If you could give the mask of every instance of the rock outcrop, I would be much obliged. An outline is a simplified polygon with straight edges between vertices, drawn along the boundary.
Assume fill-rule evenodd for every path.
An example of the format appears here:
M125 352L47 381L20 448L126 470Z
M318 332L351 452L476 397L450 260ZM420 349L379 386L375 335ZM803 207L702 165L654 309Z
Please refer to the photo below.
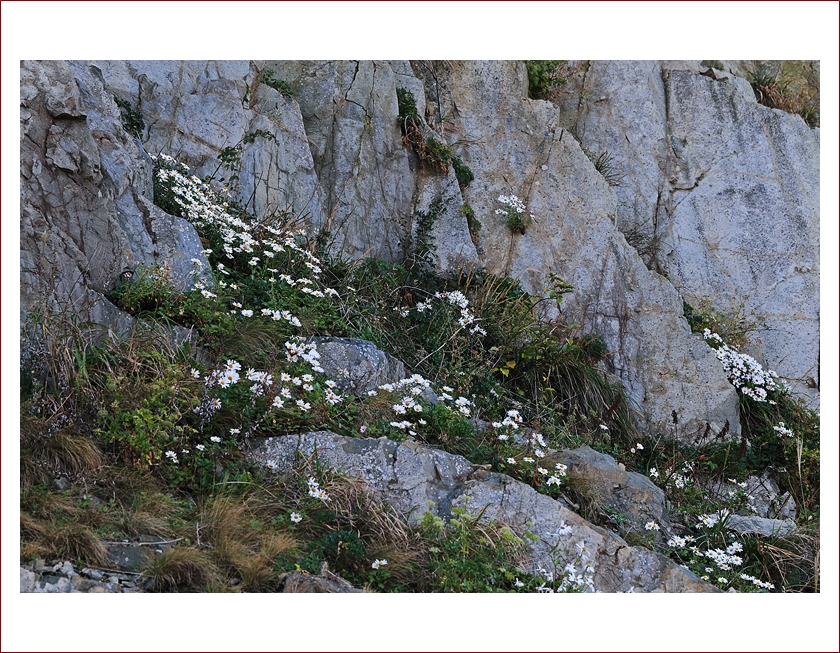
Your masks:
M139 143L122 128L119 111L111 96L85 66L56 61L21 63L21 233L20 238L21 328L33 308L45 305L60 312L67 311L81 322L101 323L115 330L127 330L135 322L105 299L124 269L134 270L138 265L164 264L170 267L173 282L182 288L189 280L195 258L208 266L198 237L192 226L183 219L168 215L152 204L152 162Z
M568 563L579 563L584 555L594 568L594 589L604 592L712 592L717 590L660 554L640 547L632 547L612 532L593 525L555 500L512 478L475 467L465 458L410 442L398 443L385 439L356 439L323 431L255 440L249 455L255 462L280 473L293 469L299 452L308 457L317 450L319 464L332 467L352 477L363 480L415 524L427 510L442 518L451 517L453 508L461 508L472 515L505 523L521 535L529 532L526 570L535 573L541 568L548 570L561 569Z
M192 226L152 206L151 153L173 154L202 176L219 170L218 150L228 148L241 201L257 214L290 211L332 234L334 254L350 258L373 255L398 262L421 236L431 240L442 272L476 265L517 278L530 293L545 294L555 274L575 287L563 304L563 318L601 335L610 349L608 368L621 378L651 433L670 433L673 410L688 437L706 426L738 436L737 396L711 351L699 337L691 335L682 313L682 301L711 296L721 309L743 306L771 326L755 340L764 361L784 376L818 385L819 335L818 138L799 118L752 103L744 83L733 74L705 76L699 62L584 62L562 105L527 98L527 77L522 62L75 61L22 63L21 74L21 257L22 317L45 298L87 319L123 330L133 323L104 298L123 269L156 262L171 265L176 282L186 283L194 259L205 261ZM476 179L462 190L450 166L445 174L425 169L401 139L396 91L410 89L428 129L471 168ZM495 212L502 194L519 196L536 218L522 233L511 230ZM623 162L624 183L616 191L596 171L581 146L611 152ZM136 140L123 129L114 95L142 114L145 125ZM470 204L482 229L470 233L461 205ZM658 264L651 261L643 239L659 242ZM420 234L420 222L434 214L429 234ZM285 81L295 95L291 97L272 79Z
M819 383L819 130L811 130L799 116L759 105L738 62L707 62L728 67L726 72L699 66L697 62L584 61L572 63L576 71L562 97L560 123L574 133L583 146L596 153L608 152L622 181L617 188L617 224L651 266L663 271L690 305L710 299L719 310L764 319L769 329L752 334L752 353L794 385L798 392L817 400Z

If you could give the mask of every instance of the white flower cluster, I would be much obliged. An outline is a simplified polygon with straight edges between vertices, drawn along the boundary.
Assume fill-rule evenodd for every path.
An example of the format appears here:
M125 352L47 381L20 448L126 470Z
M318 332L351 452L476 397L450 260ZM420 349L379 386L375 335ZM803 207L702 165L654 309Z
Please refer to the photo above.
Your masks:
M729 517L730 511L726 509L723 509L716 513L699 515L698 519L700 520L697 525L698 529L704 527L710 528Z
M450 393L454 392L453 388L443 385L441 394L438 396L438 400L443 403L445 407L466 417L471 417L471 406L473 406L472 402L463 396L459 396L457 399L453 399L453 397ZM455 407L447 405L446 402L454 402Z
M310 476L307 482L308 486L308 492L309 496L319 499L325 502L330 501L330 498L324 490L320 488L319 484L314 477Z
M304 343L285 341L287 362L297 362L301 359L308 363L315 372L323 373L324 369L320 365L320 354L317 350L317 346L313 343Z
M752 582L754 586L765 589L775 589L775 585L768 582L764 582L757 578L747 574L744 573L740 574L740 578L747 581Z
M517 410L508 410L505 418L500 422L493 422L492 424L493 428L502 430L502 432L497 435L497 439L504 441L508 439L511 432L510 430L518 430L523 420L520 414Z
M782 436L790 437L794 437L793 431L789 429L785 426L784 422L779 422L778 425L771 427L778 433Z
M388 383L378 386L379 389L389 393L395 393L401 390L408 391L399 402L392 405L392 410L399 415L404 415L410 413L423 413L423 406L418 401L419 396L423 394L424 390L431 387L431 383L418 374L414 374L395 383ZM403 430L407 430L410 435L416 436L414 429L419 425L426 425L426 420L418 419L416 423L406 420L390 422L390 426ZM378 392L374 390L367 392L371 396L375 396Z
M731 383L745 395L758 402L777 403L771 399L768 399L768 392L784 389L784 383L780 381L777 373L773 371L765 371L761 365L751 356L739 352L730 346L723 343L723 339L717 334L705 328L704 333L704 339L720 345L715 350L715 355L722 364Z
M468 308L469 302L465 296L459 291L444 292L446 293L436 292L434 297L447 300L452 305L460 307L461 316L458 321L459 326L464 328L475 322L475 317ZM483 336L487 335L486 331L477 324L469 330L471 334L479 333Z
M175 202L182 208L184 216L196 226L216 228L224 242L223 250L226 257L232 259L239 253L251 255L247 263L255 269L263 259L272 260L277 253L286 252L303 263L316 279L321 273L320 260L309 251L297 244L297 239L305 234L305 230L292 231L257 222L250 223L239 217L234 217L228 213L229 203L226 198L227 188L217 191L195 176L187 176L189 168L164 153L154 158L163 164L157 171L157 178L172 188ZM266 269L274 275L268 279L273 283L279 278L292 287L301 286L301 292L316 297L339 297L338 292L330 287L320 290L307 287L314 284L313 279L303 278L295 280L273 268ZM287 311L272 311L268 313L263 309L262 315L269 316L274 320L284 319L296 327L301 327L301 322ZM217 297L206 285L211 282L203 276L197 280L193 288L207 298ZM196 277L200 275L203 265L197 259L193 259ZM238 289L236 285L219 280L218 287ZM253 309L240 310L241 316L253 317ZM216 266L221 274L230 275L221 262ZM210 255L214 250L208 249L203 252ZM242 309L241 304L234 303L236 308Z
M719 548L711 549L703 553L704 556L714 561L718 568L725 571L730 571L733 566L741 566L743 563L743 559L735 553L743 548L736 548L732 545L725 551ZM742 546L738 543L736 543L738 547Z
M590 591L594 589L594 566L590 563L591 552L584 541L582 540L575 544L578 555L575 562L567 563L563 568L564 576L556 592L564 592L573 587L580 589L587 587ZM582 573L578 571L576 563L582 566Z
M515 195L501 195L496 199L504 206L495 210L496 215L504 216L506 220L522 222L527 209L526 205ZM529 219L532 221L536 218L532 212L528 212Z
M690 542L694 541L694 537L690 536L683 537L675 535L667 541L667 546L674 548L684 548Z

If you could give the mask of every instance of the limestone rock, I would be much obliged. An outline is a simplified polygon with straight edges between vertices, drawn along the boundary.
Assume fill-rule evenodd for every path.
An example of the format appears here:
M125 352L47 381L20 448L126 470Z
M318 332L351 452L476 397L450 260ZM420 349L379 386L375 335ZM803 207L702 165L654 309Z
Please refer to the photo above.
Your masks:
M601 507L606 507L619 514L627 522L621 524L621 528L639 533L645 533L645 525L652 521L659 525L662 531L655 531L656 541L661 541L664 535L670 535L671 529L663 491L650 481L646 476L633 472L628 472L611 457L585 446L574 450L550 451L546 458L550 469L557 461L568 466L567 474Z
M448 208L438 216L431 237L437 249L439 271L450 272L461 266L469 267L475 260L475 250L464 217L458 210L463 200L451 167L445 176L418 169L411 153L403 143L398 119L397 88L405 88L414 94L419 115L425 115L426 103L423 87L407 61L270 61L265 63L291 84L300 108L324 202L326 218L317 225L329 229L333 237L332 253L347 258L373 256L392 262L400 262L415 242L418 212L426 212L435 200L444 201ZM438 140L447 141L443 135L433 134Z
M304 125L324 201L325 216L318 226L328 226L334 237L333 252L349 258L358 258L364 254L392 261L400 260L409 242L414 184L407 152L402 143L397 118L396 78L389 64L379 61L267 61L266 65L292 86L303 117Z
M248 454L254 461L282 473L294 468L297 451L310 456L317 449L319 464L333 467L352 477L363 480L415 524L427 510L443 518L451 517L452 508L461 508L486 520L494 519L507 524L522 535L529 530L536 538L528 544L527 570L535 572L540 568L552 569L578 559L582 545L587 550L593 565L595 589L606 592L629 591L718 591L661 555L638 547L631 547L615 534L590 524L558 502L507 476L494 473L474 473L477 469L465 458L409 442L399 443L385 439L355 439L321 431L295 435L255 439Z
M795 522L791 519L782 520L765 518L753 516L731 515L725 520L725 527L730 530L743 534L748 534L757 535L765 537L789 535L797 531Z
M473 144L465 148L462 157L477 177L463 193L482 225L478 245L482 263L489 271L518 278L527 291L544 296L553 272L576 288L563 303L563 318L602 335L612 353L608 370L620 376L630 395L646 415L648 429L671 434L670 417L676 409L684 432L693 434L708 422L718 431L729 421L731 434L739 433L737 394L724 375L719 363L700 337L692 336L682 314L682 300L668 280L648 270L614 224L618 201L613 190L596 171L571 134L560 125L557 108L549 102L528 100L518 93L526 76L523 64L516 62L462 62L436 71L436 97L427 84L426 95L451 116L447 123L451 139ZM535 221L523 234L513 233L495 213L500 195L517 195L535 215Z
M596 153L609 152L622 179L616 190L618 201L616 224L651 267L665 273L690 305L709 298L718 309L735 314L742 306L747 317L765 319L769 330L754 333L751 353L795 385L796 391L817 400L819 381L819 136L800 117L758 105L745 76L755 62L695 62L620 61L589 61L576 63L578 72L560 99L560 123L574 132L583 146Z
M21 231L20 254L21 286L21 327L34 306L50 305L59 310L68 310L82 321L96 322L117 330L129 329L133 321L106 300L104 294L112 289L122 270L166 262L172 269L175 283L186 284L191 266L188 261L194 257L207 265L198 237L190 225L151 206L151 160L124 130L112 97L86 67L74 62L23 62L21 66Z
M242 144L238 173L239 195L244 205L256 215L261 216L290 209L300 216L309 216L318 225L324 222L323 205L297 103L258 81L266 68L262 62L234 61L139 61L94 61L85 62L110 92L130 101L143 115L147 128L143 136L144 146L149 153L166 153L189 165L198 176L230 173L221 168L217 156L222 148L235 147L250 133L253 141Z
M359 593L363 590L356 589L344 579L326 570L325 575L313 575L303 572L290 572L280 575L279 582L283 593Z
M379 385L396 382L405 377L405 371L403 363L379 350L373 343L358 338L312 337L307 341L316 344L320 357L320 366L324 369L327 376L335 381L339 392L362 396L371 390L376 390Z
M746 315L764 318L768 329L751 336L753 351L783 378L797 382L797 390L815 397L818 393L807 391L804 381L811 377L819 384L820 243L819 239L820 145L801 117L744 101L731 87L680 71L672 71L667 79L669 144L681 170L672 182L673 210L671 216L672 246L667 265L671 278L689 303L710 296L719 308L734 313L743 302Z

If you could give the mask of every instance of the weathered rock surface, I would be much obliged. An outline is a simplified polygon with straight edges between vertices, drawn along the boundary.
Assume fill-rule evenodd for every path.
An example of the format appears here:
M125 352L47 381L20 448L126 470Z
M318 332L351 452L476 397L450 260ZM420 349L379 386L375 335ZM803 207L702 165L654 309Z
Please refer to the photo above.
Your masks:
M582 324L603 336L611 352L610 370L622 378L631 396L645 412L649 429L665 433L673 409L688 433L700 430L708 420L717 431L729 421L732 434L739 431L736 394L711 351L700 338L692 336L682 314L682 300L668 280L648 270L614 225L617 204L616 195L594 168L572 136L559 124L557 107L549 102L524 99L525 70L520 62L462 62L436 71L434 104L448 114L446 138L467 143L461 156L477 177L463 193L482 225L477 246L486 269L518 278L527 291L544 295L552 274L557 274L576 288L562 304L567 321ZM513 233L494 212L499 195L516 194L537 217L524 235ZM434 96L427 84L427 100Z
M462 508L471 514L506 523L521 534L528 530L537 537L528 544L528 570L535 572L541 567L551 569L579 559L582 546L587 552L594 569L594 588L601 591L700 592L717 590L661 555L639 547L632 547L610 531L592 525L557 501L507 476L476 468L465 458L409 442L399 443L384 439L354 439L323 431L254 440L249 455L257 462L282 472L294 467L297 451L309 456L317 449L319 462L366 482L414 523L427 511L444 518L451 516L453 508ZM568 525L572 531L560 535Z
M577 449L550 451L546 457L549 469L559 462L568 466L567 475L574 480L573 485L580 485L583 492L600 507L614 512L622 528L629 532L644 533L646 524L653 521L663 530L655 532L656 541L662 541L663 537L672 534L663 491L642 474L627 471L610 456L585 446Z
M713 496L724 499L742 489L747 496L748 502L747 516L753 516L783 520L796 518L796 504L789 492L781 493L779 486L769 473L765 472L761 477L753 476L748 477L744 483L746 487L742 488L728 480L717 482L710 482L704 486Z
M396 382L405 377L405 371L403 363L381 351L371 342L357 338L313 337L307 341L316 344L320 357L319 361L327 376L335 381L339 392L361 396L383 384Z
M596 153L609 152L623 181L616 189L618 200L616 223L650 266L665 272L690 305L709 298L720 310L737 313L741 306L748 317L764 318L770 330L754 333L752 352L808 396L817 398L819 383L819 131L810 129L800 117L758 105L745 77L745 62L688 62L587 61L575 63L577 72L562 97L560 123L574 132L584 146Z
M754 516L730 515L726 520L725 527L730 530L744 534L748 534L757 535L765 537L789 535L793 533L797 530L795 522L791 519L782 520L765 518Z
M442 198L449 207L438 217L432 237L438 248L439 268L445 272L473 262L476 254L464 216L457 212L463 201L451 167L444 176L419 169L403 143L398 119L397 88L406 88L413 93L421 116L426 105L423 87L406 61L266 61L266 65L292 86L301 112L324 202L326 218L316 225L328 227L334 238L332 252L344 257L357 258L366 254L397 263L409 252L416 234L417 212L426 212L435 199Z
M270 135L257 135L251 143L243 143L237 168L239 190L245 206L257 215L289 208L319 224L324 221L323 206L298 105L272 88L255 82L266 68L261 62L235 61L91 61L86 63L110 92L130 102L134 108L142 113L146 127L142 139L146 151L156 154L161 152L171 155L192 168L198 176L210 175L220 171L225 177L229 175L220 165L217 156L223 148L237 146L246 135L261 131Z
M304 572L289 572L283 574L278 578L282 593L361 593L362 590L357 589L344 579L324 569L321 575L314 575Z
M193 257L207 264L198 238L191 226L183 220L167 215L152 205L152 163L138 143L123 130L116 104L100 83L85 67L59 61L27 62L21 64L21 230L20 253L21 287L21 326L33 307L44 304L73 313L82 321L88 320L107 325L115 330L127 330L134 322L105 299L104 294L113 288L121 271L143 264L168 264L175 285L184 285L190 277Z

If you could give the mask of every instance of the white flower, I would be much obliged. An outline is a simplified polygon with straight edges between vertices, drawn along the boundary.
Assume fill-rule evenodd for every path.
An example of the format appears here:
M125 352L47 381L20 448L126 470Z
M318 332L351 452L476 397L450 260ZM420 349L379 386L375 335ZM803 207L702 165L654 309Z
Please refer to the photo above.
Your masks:
M194 369L191 369L191 376L196 379L200 378L200 372L196 369L192 368Z
M211 442L219 443L221 442L221 438L217 436L211 436L210 439ZM231 429L232 432L235 429Z
M303 520L300 514L296 512L292 512L290 516L290 520L294 523L298 523Z
M660 527L657 523L653 521L650 521L645 524L645 529L649 531L651 530L655 531L659 531Z
M253 316L253 310L247 309L245 309L241 311L241 314L246 317L249 317Z
M518 577L515 580L514 586L517 587L523 587L524 585L524 583L519 580Z
M372 569L379 569L380 567L388 564L386 559L382 559L382 560L377 559L371 564Z
M505 461L509 464L516 464L516 462L515 458L510 457Z
M203 451L205 450L205 446L201 444L197 444L196 447L199 451Z

